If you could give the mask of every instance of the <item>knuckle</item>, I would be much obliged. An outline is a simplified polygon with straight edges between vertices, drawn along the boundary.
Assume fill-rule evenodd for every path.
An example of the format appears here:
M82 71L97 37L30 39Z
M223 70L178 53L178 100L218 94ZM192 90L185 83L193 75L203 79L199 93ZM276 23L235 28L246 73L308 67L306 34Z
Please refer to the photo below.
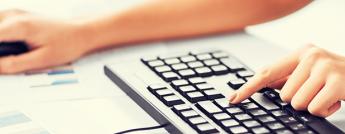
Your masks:
M311 47L313 48L309 48L306 52L303 57L303 59L312 60L316 60L321 58L325 56L326 56L326 51L324 49L317 47Z
M261 69L257 74L259 78L265 81L269 80L271 76L272 72L272 69L268 67L264 67L266 68Z

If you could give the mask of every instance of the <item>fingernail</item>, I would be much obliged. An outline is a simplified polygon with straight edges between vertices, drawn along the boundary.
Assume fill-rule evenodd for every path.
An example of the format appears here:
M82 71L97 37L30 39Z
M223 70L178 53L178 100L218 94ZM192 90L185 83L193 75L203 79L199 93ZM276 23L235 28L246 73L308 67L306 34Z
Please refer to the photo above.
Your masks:
M230 95L229 100L230 103L232 103L236 97L237 95L237 93L232 93L234 94Z

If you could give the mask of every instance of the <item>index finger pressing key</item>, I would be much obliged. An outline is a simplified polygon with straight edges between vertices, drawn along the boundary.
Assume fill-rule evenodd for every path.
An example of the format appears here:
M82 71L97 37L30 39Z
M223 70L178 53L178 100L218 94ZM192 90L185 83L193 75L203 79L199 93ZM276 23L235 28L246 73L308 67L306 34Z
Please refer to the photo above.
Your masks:
M294 70L297 66L299 62L299 58L301 54L306 48L307 47L304 47L293 53L292 53L278 62L267 68L266 68L259 72L251 79L237 91L230 96L229 99L230 103L236 104L248 98L253 94L258 91L270 84L274 82L290 75Z

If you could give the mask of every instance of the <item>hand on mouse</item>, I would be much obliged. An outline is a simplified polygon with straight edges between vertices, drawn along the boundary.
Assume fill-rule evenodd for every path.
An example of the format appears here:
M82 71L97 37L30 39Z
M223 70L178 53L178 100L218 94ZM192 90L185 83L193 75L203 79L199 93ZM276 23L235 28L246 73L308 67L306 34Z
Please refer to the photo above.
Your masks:
M0 74L8 74L22 72L30 70L39 69L68 63L77 59L89 51L92 37L85 27L79 23L56 20L46 18L42 18L42 16L38 16L19 10L10 10L6 11L0 11L0 42L25 41L29 46L31 50L30 52L19 55L4 57L0 57Z
M283 101L291 103L292 107L297 110L308 110L311 114L322 117L326 117L337 111L341 106L341 100L345 100L345 57L340 56L329 52L323 49L310 45L292 53L278 62L261 70L251 79L237 91L230 96L230 103L238 103L249 97L257 91L265 87L268 87L281 89L280 96Z

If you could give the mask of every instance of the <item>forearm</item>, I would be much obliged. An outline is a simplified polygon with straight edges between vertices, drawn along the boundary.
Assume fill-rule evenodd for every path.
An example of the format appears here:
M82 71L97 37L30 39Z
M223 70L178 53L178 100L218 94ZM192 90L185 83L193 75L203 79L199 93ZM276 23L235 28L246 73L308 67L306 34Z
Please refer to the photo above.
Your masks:
M108 16L87 22L85 27L87 28L93 43L90 43L92 49L98 49L106 47L143 41L156 40L186 37L221 32L240 30L246 26L263 22L283 16L292 12L302 7L307 4L310 0L300 0L296 1L284 0L258 0L254 2L251 0L190 0L187 1L183 0L153 0L141 5L133 7L127 10Z

